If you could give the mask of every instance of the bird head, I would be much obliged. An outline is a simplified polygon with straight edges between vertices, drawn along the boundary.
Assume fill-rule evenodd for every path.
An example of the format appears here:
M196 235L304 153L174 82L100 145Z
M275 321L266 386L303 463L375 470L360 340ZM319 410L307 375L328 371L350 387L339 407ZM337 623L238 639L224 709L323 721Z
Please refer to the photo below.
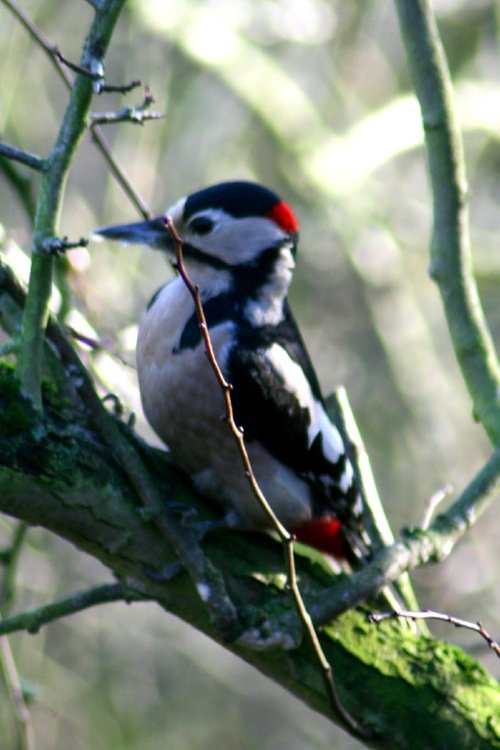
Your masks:
M238 181L218 184L201 190L179 200L169 208L164 216L149 221L99 228L92 234L98 238L116 240L126 244L143 244L164 252L172 259L175 252L174 242L165 224L165 216L170 217L183 244L183 255L188 270L194 270L196 275L210 274L211 270L226 271L230 276L247 272L253 276L261 269L263 277L269 274L282 249L287 248L293 260L298 236L298 223L290 207L274 192L256 183Z

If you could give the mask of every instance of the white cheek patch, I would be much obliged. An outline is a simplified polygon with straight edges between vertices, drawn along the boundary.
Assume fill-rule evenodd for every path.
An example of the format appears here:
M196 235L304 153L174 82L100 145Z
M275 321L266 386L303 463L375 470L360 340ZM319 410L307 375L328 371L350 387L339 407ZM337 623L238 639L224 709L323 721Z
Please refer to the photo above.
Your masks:
M262 250L282 243L287 234L271 219L260 217L250 217L236 218L228 215L220 209L209 209L199 212L200 216L210 218L214 223L214 228L212 232L201 236L190 230L188 225L182 228L182 239L207 255L220 259L229 265L238 265L250 262L259 256ZM180 209L176 206L171 209L177 216ZM189 218L191 222L198 215L196 214Z
M275 342L267 351L267 355L272 365L284 380L286 388L295 395L301 407L308 410L310 421L308 428L308 446L310 447L319 433L321 433L323 450L326 460L333 464L337 463L339 459L345 452L343 441L336 427L332 424L321 403L316 400L302 368L295 362L291 358L284 348ZM350 475L344 471L342 481L348 487L352 480L352 469Z

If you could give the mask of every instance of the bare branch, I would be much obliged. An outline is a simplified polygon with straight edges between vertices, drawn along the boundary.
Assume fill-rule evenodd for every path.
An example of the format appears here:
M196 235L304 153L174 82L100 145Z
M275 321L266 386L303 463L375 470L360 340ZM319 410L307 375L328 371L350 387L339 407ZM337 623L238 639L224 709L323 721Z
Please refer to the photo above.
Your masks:
M98 352L104 352L117 360L126 367L131 369L136 370L136 366L125 357L118 353L112 345L111 346L106 344L102 341L86 335L77 330L71 326L65 325L65 330L72 338L88 347L92 350Z
M24 150L6 144L0 143L0 156L19 162L37 171L43 171L45 165L45 161L36 155Z
M103 3L104 5L105 0L86 0L87 3L92 6L95 10L99 10L102 9Z
M118 85L103 84L100 88L100 93L110 93L114 92L116 93L125 94L130 92L136 88L142 85L142 82L139 79L133 80L126 84Z
M1 666L9 694L9 696L14 708L17 727L18 743L17 747L21 750L34 750L34 737L30 714L25 700L22 686L13 654L8 639L4 638L0 642L0 655Z
M436 511L439 506L445 499L448 496L453 492L453 487L449 484L446 485L433 494L428 500L424 509L424 514L420 526L421 529L426 530L429 526Z
M52 257L58 257L62 255L68 250L87 246L89 242L85 237L75 241L68 241L67 237L59 238L61 237L49 237L42 242L40 246L40 251Z
M141 81L136 79L126 84L116 85L104 84L104 70L101 64L96 70L88 69L76 64L65 58L58 47L54 46L52 49L52 53L59 62L77 74L83 75L91 79L96 85L93 91L97 94L104 93L118 93L125 94L130 92L141 85ZM101 11L101 6L95 7Z
M134 124L143 125L144 121L163 119L167 115L157 111L146 112L141 106L137 107L125 107L114 112L98 113L91 115L91 125L115 124L123 122L128 122Z
M387 619L394 618L406 618L414 621L423 619L443 621L459 628L464 628L479 633L496 655L500 658L500 646L485 629L479 621L472 622L451 616L447 614L425 609L421 611L395 610L391 612L381 613L370 613L369 617L369 621L377 624Z
M0 620L0 636L23 630L34 635L45 625L56 620L100 604L118 601L133 601L144 600L143 596L126 588L119 583L106 584L74 593L50 603Z
M435 18L428 0L395 0L410 70L421 109L433 195L434 213L430 271L439 288L456 356L473 402L475 416L482 423L494 446L500 446L500 368L491 334L485 319L472 269L468 223L466 174L462 142L454 106L451 81Z
M364 514L364 521L375 552L394 543L394 536L388 520L378 491L367 451L353 414L345 388L340 387L328 398L328 406L332 408L335 423L339 429L348 451L354 469L359 491L363 500ZM407 607L418 608L418 603L411 582L407 574L403 574L393 585ZM382 592L390 607L396 608L400 607L400 602L394 606L393 602L398 602L398 597L387 585Z
M83 75L89 78L94 82L101 82L104 77L102 70L102 66L98 72L85 68L72 62L65 58L57 46L52 48L52 52L56 59L71 70L81 75Z
M8 449L0 451L0 502L3 512L45 527L97 558L135 590L144 591L171 612L221 643L222 633L214 629L207 610L183 573L166 585L145 574L145 569L164 570L176 558L155 524L145 522L138 511L130 481L125 478L122 459L110 460L110 451L89 424L87 407L73 411L71 429L75 440L69 465L57 406L46 411L47 430L42 443L34 435L38 427L21 431L18 451L11 452L12 438L2 430L6 422L0 420L0 443ZM331 664L341 654L335 676L354 714L372 727L377 737L369 746L399 748L427 746L438 747L443 736L450 738L454 747L486 750L499 739L490 719L498 709L497 683L457 649L443 650L441 645L431 639L421 638L391 622L386 625L383 639L366 623L366 612L354 610L321 630L321 644ZM276 582L275 570L282 571L275 544L263 537L253 538L240 534L226 534L212 540L206 548L228 582L247 629L266 618L269 632L296 633L299 616L291 610L287 595ZM319 680L316 659L304 643L291 653L250 651L235 641L224 645L331 719L332 710ZM140 453L150 468L150 482L156 486L165 503L174 503L181 497L199 508L182 474L154 449L142 445ZM336 586L325 589L325 576L305 559L297 561L310 615L316 615L316 603L337 595L341 599L358 582L357 575L335 579ZM410 549L401 543L390 550L390 558L377 559L386 578L407 554L424 560L429 546L428 536L415 533ZM0 313L10 299L21 307L24 294L9 269L0 265ZM51 455L55 473L52 481L33 473L33 460L41 470L44 455ZM8 385L13 374L4 368L1 401L5 405L15 392ZM75 361L61 358L64 367L78 381L81 373ZM124 426L119 425L119 433L138 448L138 441ZM35 443L39 448L25 470L23 462ZM420 729L431 709L434 721L422 734ZM475 487L476 494L489 488L486 476ZM416 721L414 736L401 731ZM18 389L19 405L28 406ZM455 699L456 691L460 691L460 706ZM452 673L454 690L448 691ZM52 338L52 322L47 329ZM57 334L52 340L57 347Z
M1 561L5 568L2 580L0 599L0 613L3 618L8 612L14 599L15 591L15 581L18 561L26 536L28 529L28 524L21 522L16 525L13 534L12 541L9 547L1 552Z
M134 107L126 107L114 112L92 114L90 118L92 126L106 124L114 124L122 122L130 122L136 124L143 125L144 121L151 120L161 119L165 117L164 113L153 111L149 111L150 106L155 102L154 98L146 86L143 102L139 105Z

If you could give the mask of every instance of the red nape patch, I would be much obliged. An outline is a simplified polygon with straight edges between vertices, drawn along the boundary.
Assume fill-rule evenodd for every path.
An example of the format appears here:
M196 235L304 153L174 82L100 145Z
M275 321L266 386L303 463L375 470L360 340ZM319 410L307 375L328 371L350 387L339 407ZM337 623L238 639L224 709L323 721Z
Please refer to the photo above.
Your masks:
M293 212L286 202L282 201L272 207L274 208L265 215L273 220L286 232L292 234L297 233L299 228L297 220Z
M314 518L293 529L292 531L298 541L314 548L322 552L330 555L338 560L345 560L347 556L346 544L341 531L341 522L337 519L326 517Z

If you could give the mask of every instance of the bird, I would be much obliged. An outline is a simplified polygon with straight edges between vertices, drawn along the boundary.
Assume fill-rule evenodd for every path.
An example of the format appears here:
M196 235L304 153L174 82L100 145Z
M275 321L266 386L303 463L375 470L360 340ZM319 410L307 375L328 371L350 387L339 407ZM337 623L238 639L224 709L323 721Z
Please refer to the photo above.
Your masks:
M341 432L327 414L318 378L287 299L295 265L300 224L289 204L271 189L251 181L231 181L208 186L178 200L161 217L145 221L96 229L93 234L99 239L149 246L175 261L175 243L164 222L168 215L182 243L184 265L192 283L198 288L215 357L231 389L231 399L236 425L242 430L252 469L262 492L281 523L299 541L350 565L361 563L370 556L370 541L363 523L363 502ZM192 480L197 490L225 509L224 522L229 528L271 532L270 520L259 505L245 473L235 440L223 418L225 406L223 393L207 361L205 346L192 296L179 274L155 292L139 324L136 355L139 386L144 413L153 429Z

